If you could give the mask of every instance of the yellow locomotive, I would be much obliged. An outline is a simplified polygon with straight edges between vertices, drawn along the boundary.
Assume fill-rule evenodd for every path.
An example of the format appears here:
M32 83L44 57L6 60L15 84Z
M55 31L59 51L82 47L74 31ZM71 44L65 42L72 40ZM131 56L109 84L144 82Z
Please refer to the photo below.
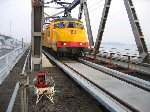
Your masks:
M59 56L66 55L71 55L77 57L75 56L80 56L84 50L88 48L89 47L89 43L87 35L82 22L74 18L68 17L61 17L63 18L58 18L53 20L44 31L43 44L44 47L49 48L50 48L50 50Z

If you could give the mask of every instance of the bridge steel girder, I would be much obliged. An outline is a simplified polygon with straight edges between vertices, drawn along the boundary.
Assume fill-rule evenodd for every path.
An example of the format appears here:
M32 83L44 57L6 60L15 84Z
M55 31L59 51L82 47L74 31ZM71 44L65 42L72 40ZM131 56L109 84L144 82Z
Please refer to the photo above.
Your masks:
M148 50L144 39L143 33L140 26L139 21L137 17L135 9L133 5L132 0L124 0L125 7L127 12L128 16L132 29L136 44L139 52L139 56L142 57L138 60L141 62L148 62L149 64L149 59L148 59L150 54L148 54ZM96 41L95 52L95 57L97 52L98 51L99 51L100 46L102 39L103 34L105 27L105 26L107 19L111 3L112 0L105 0L104 8L103 11L100 23L97 37Z
M103 10L101 19L98 32L96 41L95 50L95 56L98 50L99 51L100 46L102 39L103 34L105 27L108 15L111 3L112 0L105 0L105 2Z
M84 10L84 12L86 24L88 37L90 45L91 46L89 47L94 46L93 37L91 28L89 14L87 6L87 0L75 0L67 7L67 11L70 12L72 12L70 11L76 7L76 6L80 4L79 16L78 17L80 20L82 17L82 12L80 12Z
M76 6L80 4L80 0L74 0L67 8L68 11L71 12L71 10L75 8Z
M87 4L86 0L81 0L81 5L83 5L84 14L86 23L87 31L89 41L90 45L91 46L89 47L94 46L93 37L90 23L89 12L88 11Z
M79 8L79 10L78 19L81 20L82 18L83 8L83 4L81 4Z
M131 27L132 27L132 29L135 40L139 53L139 56L142 58L138 61L144 62L148 62L149 61L148 57L149 58L148 50L145 42L144 37L139 21L137 16L136 13L132 0L124 0L125 7L127 12Z
M32 68L31 66L32 71L39 70L42 68L42 39L43 25L44 9L42 2L43 4L43 0L31 0L32 6L31 22L31 32L32 40L31 38L32 46L32 63L31 61Z

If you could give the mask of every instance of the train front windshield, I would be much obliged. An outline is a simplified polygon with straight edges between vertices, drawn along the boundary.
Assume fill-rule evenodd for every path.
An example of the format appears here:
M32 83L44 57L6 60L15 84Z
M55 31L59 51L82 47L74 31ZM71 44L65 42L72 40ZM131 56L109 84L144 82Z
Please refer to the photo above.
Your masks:
M84 27L82 24L78 23L77 22L77 27L81 29L85 28Z
M65 28L65 23L64 22L60 22L58 25L58 28Z
M59 24L55 24L54 27L55 28L76 28L83 29L84 28L83 24L75 22L60 22Z
M74 22L66 22L66 28L76 28L76 23Z

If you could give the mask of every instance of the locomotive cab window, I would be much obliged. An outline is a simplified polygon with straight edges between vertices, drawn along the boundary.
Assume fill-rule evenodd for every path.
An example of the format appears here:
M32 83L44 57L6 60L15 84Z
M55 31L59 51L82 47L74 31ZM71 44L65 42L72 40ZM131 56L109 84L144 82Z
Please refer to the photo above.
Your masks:
M50 37L50 29L48 27L48 37Z
M76 23L74 22L66 22L66 28L76 28Z
M64 22L60 22L58 25L58 28L65 28L65 26Z
M58 24L54 24L54 29L57 28L58 28Z
M84 26L82 24L78 23L77 22L77 27L80 29L84 29Z

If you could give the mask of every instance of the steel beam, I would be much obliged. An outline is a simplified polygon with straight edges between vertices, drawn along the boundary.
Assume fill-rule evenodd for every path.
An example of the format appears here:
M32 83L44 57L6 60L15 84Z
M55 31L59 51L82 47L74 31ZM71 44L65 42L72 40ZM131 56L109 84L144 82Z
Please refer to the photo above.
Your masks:
M43 25L44 9L43 4L43 0L31 0L32 2L32 17L31 15L32 19L31 17L32 21L31 24L32 28L31 26L32 30L31 28L32 32L31 30L32 34L32 41L31 39L32 43L32 71L36 70L40 70L42 67L42 35Z
M105 2L103 10L101 19L100 23L97 37L96 41L95 50L95 56L98 50L99 51L100 46L102 39L103 34L105 27L108 15L111 3L112 0L105 0Z
M81 20L83 11L83 4L81 4L79 8L79 10L78 19Z
M69 12L72 12L70 11L76 7L76 6L80 4L80 9L78 17L79 19L80 20L82 16L82 12L84 9L84 12L86 24L88 36L89 42L91 47L92 46L94 45L92 33L90 22L89 14L87 6L87 0L74 0L67 8L66 10Z
M71 10L70 12L66 6L64 13L64 16L67 17L71 17Z
M144 62L148 62L148 50L145 42L144 37L139 21L137 16L136 13L132 0L124 0L125 7L127 12L128 16L132 29L135 40L139 53L139 54L141 58L141 60L139 61Z
M24 46L24 42L22 37L22 49Z
M80 0L74 0L68 7L67 9L70 13L71 11L71 10L75 8L76 6L80 4Z
M89 12L88 11L87 4L86 0L81 0L81 5L83 5L83 7L85 18L87 30L88 37L90 45L90 47L94 46L93 37L90 23Z

